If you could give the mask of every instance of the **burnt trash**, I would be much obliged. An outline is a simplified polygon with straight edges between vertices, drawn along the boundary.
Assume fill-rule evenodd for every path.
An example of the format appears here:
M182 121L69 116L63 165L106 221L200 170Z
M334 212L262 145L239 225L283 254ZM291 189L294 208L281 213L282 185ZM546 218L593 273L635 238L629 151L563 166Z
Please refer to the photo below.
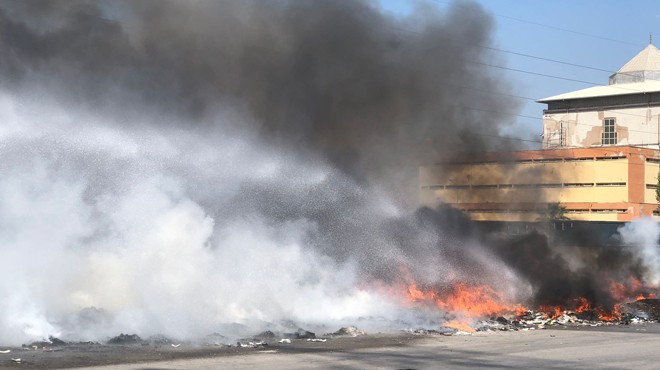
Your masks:
M164 335L158 334L148 338L147 340L142 343L145 343L150 344L156 347L158 347L171 344L177 342L177 341Z
M367 335L367 332L361 330L354 326L346 326L342 328L333 333L329 333L324 336L328 337L358 337L362 335Z
M581 320L594 321L600 320L599 319L599 315L596 311L592 310L584 310L584 311L576 313L576 317Z
M629 325L634 322L635 317L634 315L627 313L622 313L621 316L620 323L624 325Z
M296 332L292 333L285 333L284 337L288 338L293 339L312 339L316 338L316 337L315 333L306 330L301 328L299 328Z
M343 327L333 333L326 334L326 336L330 336L339 337L343 336L354 337L365 335L367 335L367 333L358 329L357 327L353 326L346 326L348 327Z
M53 347L66 346L68 343L58 338L51 336L46 340L33 342L28 345L23 344L22 347L25 348L36 348Z
M51 342L51 346L66 346L68 343L58 338L51 336L49 336L49 341Z
M404 331L406 332L414 334L429 335L453 335L457 333L459 331L456 329L442 326L437 329L429 329L425 328L409 329Z
M263 341L252 341L244 342L238 341L236 344L237 347L244 348L256 348L268 346L268 343L267 343Z
M254 338L259 339L272 339L276 337L276 334L273 332L269 330L262 332L254 336Z
M215 332L213 333L208 335L203 338L203 343L208 346L220 346L231 345L230 343L231 341L225 336L219 333Z
M654 299L649 298L647 299L642 299L632 302L621 305L621 310L624 314L628 314L639 319L643 320L656 321L660 321L660 299L652 298Z
M125 334L121 333L120 335L112 338L107 341L107 344L120 345L133 345L142 344L143 340L136 334Z

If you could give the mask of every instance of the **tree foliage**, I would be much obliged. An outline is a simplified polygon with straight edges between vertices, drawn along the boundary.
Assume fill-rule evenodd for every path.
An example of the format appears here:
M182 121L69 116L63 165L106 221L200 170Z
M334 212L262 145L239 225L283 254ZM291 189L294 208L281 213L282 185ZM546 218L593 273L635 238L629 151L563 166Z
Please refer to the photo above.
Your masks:
M570 220L566 215L566 207L561 205L560 202L553 202L547 204L547 208L540 213L539 220L542 221L551 221ZM659 177L660 180L660 174Z

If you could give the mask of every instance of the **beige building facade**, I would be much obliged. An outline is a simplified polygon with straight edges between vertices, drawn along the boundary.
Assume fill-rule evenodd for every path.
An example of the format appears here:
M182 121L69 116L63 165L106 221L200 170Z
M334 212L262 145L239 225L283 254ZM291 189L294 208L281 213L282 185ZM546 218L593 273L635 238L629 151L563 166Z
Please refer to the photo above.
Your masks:
M467 213L473 220L490 221L532 222L540 219L550 203L558 203L566 209L565 216L572 220L626 222L638 217L657 215L656 191L660 158L660 50L651 44L609 78L609 85L590 88L538 100L548 106L543 113L543 150L536 150L501 153L485 153L459 162L424 165L420 169L420 203L429 206L446 203Z
M558 95L539 100L548 105L543 114L543 147L547 149L570 147L587 147L616 145L639 146L658 149L660 140L660 51L654 45L649 45L627 63L618 71L609 78L609 85L594 87Z
M420 200L422 204L432 206L442 203L447 203L469 214L472 219L483 221L537 221L547 208L547 204L558 202L566 209L566 215L570 220L626 222L641 216L652 216L658 207L655 199L660 151L637 147L619 146L607 148L585 148L541 150L506 153L490 153L463 163L444 163L422 166L420 170Z

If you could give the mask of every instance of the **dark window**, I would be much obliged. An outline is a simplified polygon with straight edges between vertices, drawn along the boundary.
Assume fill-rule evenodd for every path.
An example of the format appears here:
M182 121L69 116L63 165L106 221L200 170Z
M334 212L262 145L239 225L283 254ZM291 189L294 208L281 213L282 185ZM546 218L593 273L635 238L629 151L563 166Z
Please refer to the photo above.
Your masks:
M606 118L603 122L604 129L602 135L602 145L613 145L617 144L617 133L615 130L615 118Z

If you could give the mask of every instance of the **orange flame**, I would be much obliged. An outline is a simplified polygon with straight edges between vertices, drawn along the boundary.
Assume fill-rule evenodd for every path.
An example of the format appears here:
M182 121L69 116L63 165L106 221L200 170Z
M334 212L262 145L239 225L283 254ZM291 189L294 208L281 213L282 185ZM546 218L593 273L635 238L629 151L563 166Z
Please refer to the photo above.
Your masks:
M408 288L408 299L413 302L422 301L428 301L432 302L440 309L452 312L461 312L468 317L480 317L505 313L506 312L522 312L527 310L524 307L507 303L502 294L497 292L491 287L487 285L469 286L463 283L457 283L442 294L439 292L429 289L420 289L415 284L411 284Z
M554 306L543 305L539 306L539 311L545 313L547 318L551 319L555 319L559 317L563 312L563 310L558 306Z
M487 284L482 285L459 282L447 287L436 288L420 287L413 280L405 267L400 267L402 278L407 282L405 290L398 287L398 292L405 291L407 300L413 304L422 304L434 306L444 311L458 313L458 317L467 318L491 317L502 314L512 313L519 317L529 312L523 305L510 303L502 293L497 291ZM634 300L655 298L657 294L649 292L659 288L646 286L643 282L633 276L618 281L604 276L602 279L605 285L609 285L611 297L617 305L600 306L597 301L591 301L585 297L577 297L565 305L542 305L538 307L538 311L544 313L548 319L555 319L566 313L584 313L589 317L594 316L604 321L612 321L621 319L621 304ZM470 324L453 320L444 325L469 332Z
M652 293L641 293L637 295L635 299L637 301L647 299L651 299L656 298L656 294Z
M470 333L472 333L476 332L476 330L465 322L461 322L456 320L452 320L443 324L444 327L452 328L455 329Z
M610 312L606 312L600 311L598 312L599 316L599 320L600 319L604 321L611 321L618 320L621 318L621 314L619 309L619 305L615 305L611 310Z
M586 297L577 297L579 298L575 299L575 303L576 307L574 311L578 313L580 313L591 310L592 309L591 304Z

